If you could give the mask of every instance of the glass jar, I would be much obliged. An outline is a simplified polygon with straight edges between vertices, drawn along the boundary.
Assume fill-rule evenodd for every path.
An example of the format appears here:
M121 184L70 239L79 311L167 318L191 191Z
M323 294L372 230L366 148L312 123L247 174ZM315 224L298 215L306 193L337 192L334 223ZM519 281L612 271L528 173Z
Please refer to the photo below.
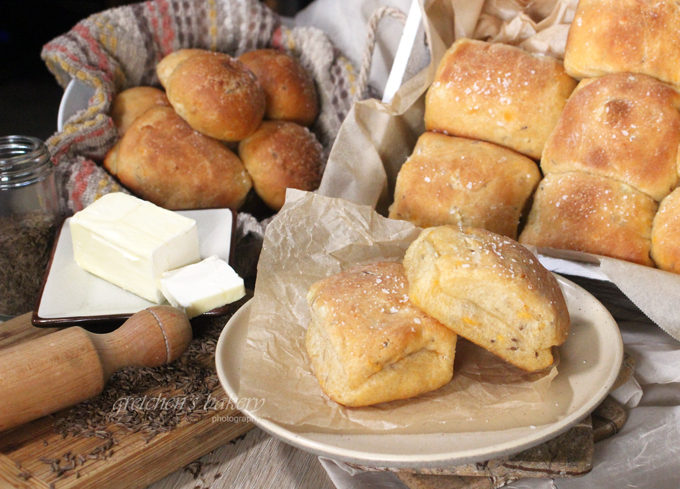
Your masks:
M40 139L24 136L0 136L0 319L6 319L32 310L40 290L51 251L57 225L61 215L54 174L54 169L48 149Z

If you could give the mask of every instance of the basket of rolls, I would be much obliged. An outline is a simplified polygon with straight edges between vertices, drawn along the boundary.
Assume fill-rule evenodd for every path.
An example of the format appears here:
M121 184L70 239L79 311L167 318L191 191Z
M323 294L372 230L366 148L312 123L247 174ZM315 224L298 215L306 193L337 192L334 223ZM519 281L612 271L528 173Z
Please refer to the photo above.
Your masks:
M523 3L495 0L447 3L436 1L419 2L432 62L404 84L389 104L361 101L361 115L346 120L340 133L372 123L376 137L362 142L351 154L354 159L363 154L361 169L349 159L328 162L328 173L343 171L366 175L355 187L332 194L337 197L364 196L360 202L374 206L381 214L425 227L452 225L482 228L512 238L536 251L547 267L580 278L597 297L607 298L643 313L676 339L680 339L680 320L668 300L680 293L679 205L680 87L677 36L680 14L674 1L613 2L608 0L554 1Z
M64 88L73 79L95 91L87 106L64 122L63 129L47 141L60 178L64 208L73 214L110 191L127 191L168 209L188 209L226 207L272 215L282 206L286 186L312 191L318 187L327 156L342 121L359 92L351 63L341 55L322 31L312 28L286 28L278 15L256 0L168 2L158 0L111 9L92 16L78 23L73 29L44 46L42 58Z

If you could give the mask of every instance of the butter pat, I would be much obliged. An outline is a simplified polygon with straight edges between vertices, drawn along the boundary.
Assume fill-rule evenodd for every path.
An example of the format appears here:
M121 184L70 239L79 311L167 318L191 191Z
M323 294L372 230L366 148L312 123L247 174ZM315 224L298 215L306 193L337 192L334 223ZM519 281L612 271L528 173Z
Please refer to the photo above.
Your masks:
M191 318L242 298L245 294L244 281L227 263L216 256L211 256L198 263L164 273L161 278L161 290L170 304L181 309Z
M104 196L73 216L69 222L73 243L74 259L81 268L122 288L152 302L160 303L164 300L160 288L160 277L164 272L200 261L198 233L195 221L125 193L112 193Z

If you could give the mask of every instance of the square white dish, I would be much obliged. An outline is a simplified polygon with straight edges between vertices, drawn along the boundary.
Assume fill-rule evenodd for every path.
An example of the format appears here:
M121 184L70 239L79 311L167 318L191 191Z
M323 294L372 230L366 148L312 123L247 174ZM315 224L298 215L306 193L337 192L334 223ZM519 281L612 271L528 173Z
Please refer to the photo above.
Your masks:
M71 235L69 225L70 219L66 219L59 230L55 240L52 257L47 269L41 293L34 309L32 320L34 325L47 327L77 325L108 325L125 320L138 311L157 305L106 281L81 269L74 260ZM194 219L197 224L201 258L216 255L229 263L235 221L233 212L229 209L202 209L196 210L176 211L181 215ZM228 305L209 312L205 315L218 315L226 313Z

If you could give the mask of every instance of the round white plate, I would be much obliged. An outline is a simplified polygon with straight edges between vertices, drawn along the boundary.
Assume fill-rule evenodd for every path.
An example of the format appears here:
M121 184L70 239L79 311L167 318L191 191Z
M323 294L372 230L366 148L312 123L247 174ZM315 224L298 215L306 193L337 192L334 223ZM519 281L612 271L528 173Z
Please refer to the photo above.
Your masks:
M258 416L256 412L242 411L258 426L272 435L298 448L329 458L368 466L402 468L425 468L446 467L487 460L513 454L553 438L565 431L588 415L605 397L617 378L623 357L623 345L618 326L604 306L585 290L564 278L557 276L568 306L572 321L572 328L569 338L559 349L560 356L559 373L552 382L544 404L545 410L562 416L554 423L503 430L460 433L386 434L377 431L373 434L322 433L310 431L298 431ZM238 399L242 356L247 336L249 318L252 301L248 301L227 323L217 344L216 361L218 377L227 394L235 403Z

